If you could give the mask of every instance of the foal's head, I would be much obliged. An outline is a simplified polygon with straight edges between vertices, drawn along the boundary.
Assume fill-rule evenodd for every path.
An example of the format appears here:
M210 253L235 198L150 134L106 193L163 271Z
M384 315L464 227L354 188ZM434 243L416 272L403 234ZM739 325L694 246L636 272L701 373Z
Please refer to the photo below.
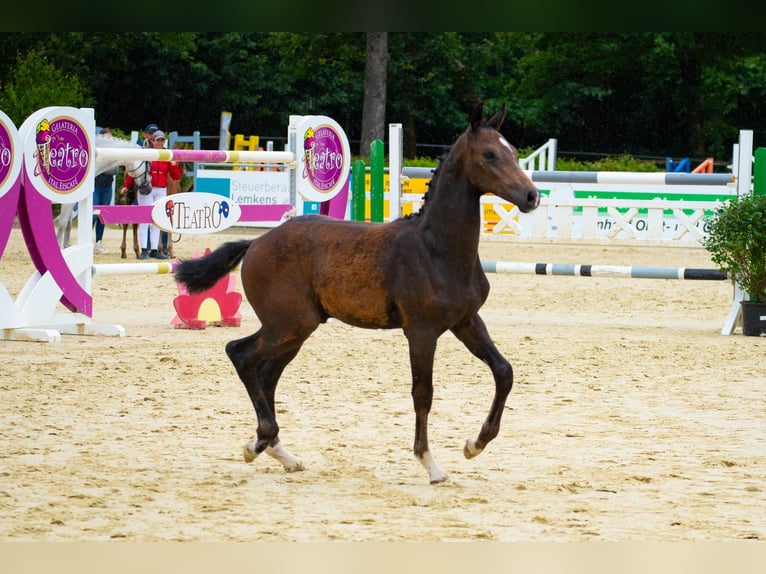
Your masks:
M528 212L539 206L539 191L519 166L517 150L498 131L505 117L505 106L485 122L483 116L483 102L478 102L471 113L469 126L456 145L464 145L462 162L466 177L472 186L479 190L482 194L491 193L517 206L523 212Z

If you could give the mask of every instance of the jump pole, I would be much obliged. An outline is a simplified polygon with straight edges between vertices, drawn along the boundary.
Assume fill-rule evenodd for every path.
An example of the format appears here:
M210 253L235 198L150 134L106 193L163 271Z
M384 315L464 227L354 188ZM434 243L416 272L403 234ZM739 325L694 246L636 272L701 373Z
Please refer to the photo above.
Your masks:
M677 267L654 267L574 264L482 261L482 269L488 273L524 274L558 276L595 277L646 279L725 281L729 279L729 275L717 269ZM174 274L177 261L162 262L95 264L91 268L94 275Z
M100 264L95 264L91 266L92 275L126 275L149 274L153 275L160 274L173 274L177 265L177 261L162 261L160 262L130 263Z
M513 262L482 262L482 267L485 272L492 273L527 274L540 275L619 278L642 279L691 280L708 280L721 281L729 279L728 274L717 269L674 267L650 267L603 265L574 264Z
M289 151L261 151L203 150L171 149L146 149L145 148L96 148L96 160L101 161L166 161L216 163L279 163L286 164L288 168L294 169L296 164L294 153Z
M609 172L587 171L535 171L525 171L533 182L538 183L604 184L649 185L719 186L734 182L734 178L731 174L715 173L687 173L665 172Z

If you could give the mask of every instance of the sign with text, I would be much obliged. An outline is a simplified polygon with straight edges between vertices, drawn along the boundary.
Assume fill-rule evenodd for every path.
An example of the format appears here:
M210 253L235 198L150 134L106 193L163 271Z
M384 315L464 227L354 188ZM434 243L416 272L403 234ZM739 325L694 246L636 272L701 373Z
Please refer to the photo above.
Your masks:
M298 192L309 201L323 202L332 199L345 187L350 174L350 149L346 134L337 122L327 116L302 116L296 127L296 133L299 140L297 147L296 187Z
M27 181L44 197L54 202L65 203L73 203L93 194L95 172L94 151L91 136L94 130L92 113L79 109L63 107L50 107L39 110L26 119L20 130L24 152L25 169Z
M13 122L4 112L0 111L0 198L11 190L11 186L15 184L21 170L22 160L22 150L17 129Z
M196 191L222 195L241 205L277 205L290 203L290 176L289 171L259 171L199 168L197 172Z
M241 211L238 204L217 194L198 192L186 192L171 195L161 199L154 203L152 210L152 221L160 228L169 232L193 235L208 234L226 229L239 222Z

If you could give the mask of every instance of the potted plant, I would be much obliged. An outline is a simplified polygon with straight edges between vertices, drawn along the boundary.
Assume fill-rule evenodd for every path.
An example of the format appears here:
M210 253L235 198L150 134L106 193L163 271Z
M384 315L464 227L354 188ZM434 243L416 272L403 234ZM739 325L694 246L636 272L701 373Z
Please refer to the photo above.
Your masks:
M741 302L743 334L757 336L766 332L766 194L750 194L734 198L719 208L712 218L707 235L702 244L710 252L712 261L720 266L749 296Z

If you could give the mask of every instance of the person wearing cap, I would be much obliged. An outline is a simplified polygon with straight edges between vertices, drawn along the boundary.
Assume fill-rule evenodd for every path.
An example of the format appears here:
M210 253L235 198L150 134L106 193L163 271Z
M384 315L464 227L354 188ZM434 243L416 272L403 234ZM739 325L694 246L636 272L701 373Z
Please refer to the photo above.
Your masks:
M181 175L180 169L176 161L162 161L158 160L151 162L150 168L152 189L147 195L137 194L138 205L152 205L157 201L167 196L167 178L180 179ZM160 230L157 226L147 223L140 223L138 229L139 237L143 246L148 231L149 241L149 249L143 248L139 259L155 258L160 260L169 258L159 250ZM151 135L151 144L154 149L161 149L165 146L166 137L164 131L157 129ZM119 192L124 195L133 184L133 180L128 173L125 178L123 185Z
M143 133L143 140L138 143L142 144L144 148L152 148L152 137L155 132L159 130L158 124L154 123L150 123L144 128Z

